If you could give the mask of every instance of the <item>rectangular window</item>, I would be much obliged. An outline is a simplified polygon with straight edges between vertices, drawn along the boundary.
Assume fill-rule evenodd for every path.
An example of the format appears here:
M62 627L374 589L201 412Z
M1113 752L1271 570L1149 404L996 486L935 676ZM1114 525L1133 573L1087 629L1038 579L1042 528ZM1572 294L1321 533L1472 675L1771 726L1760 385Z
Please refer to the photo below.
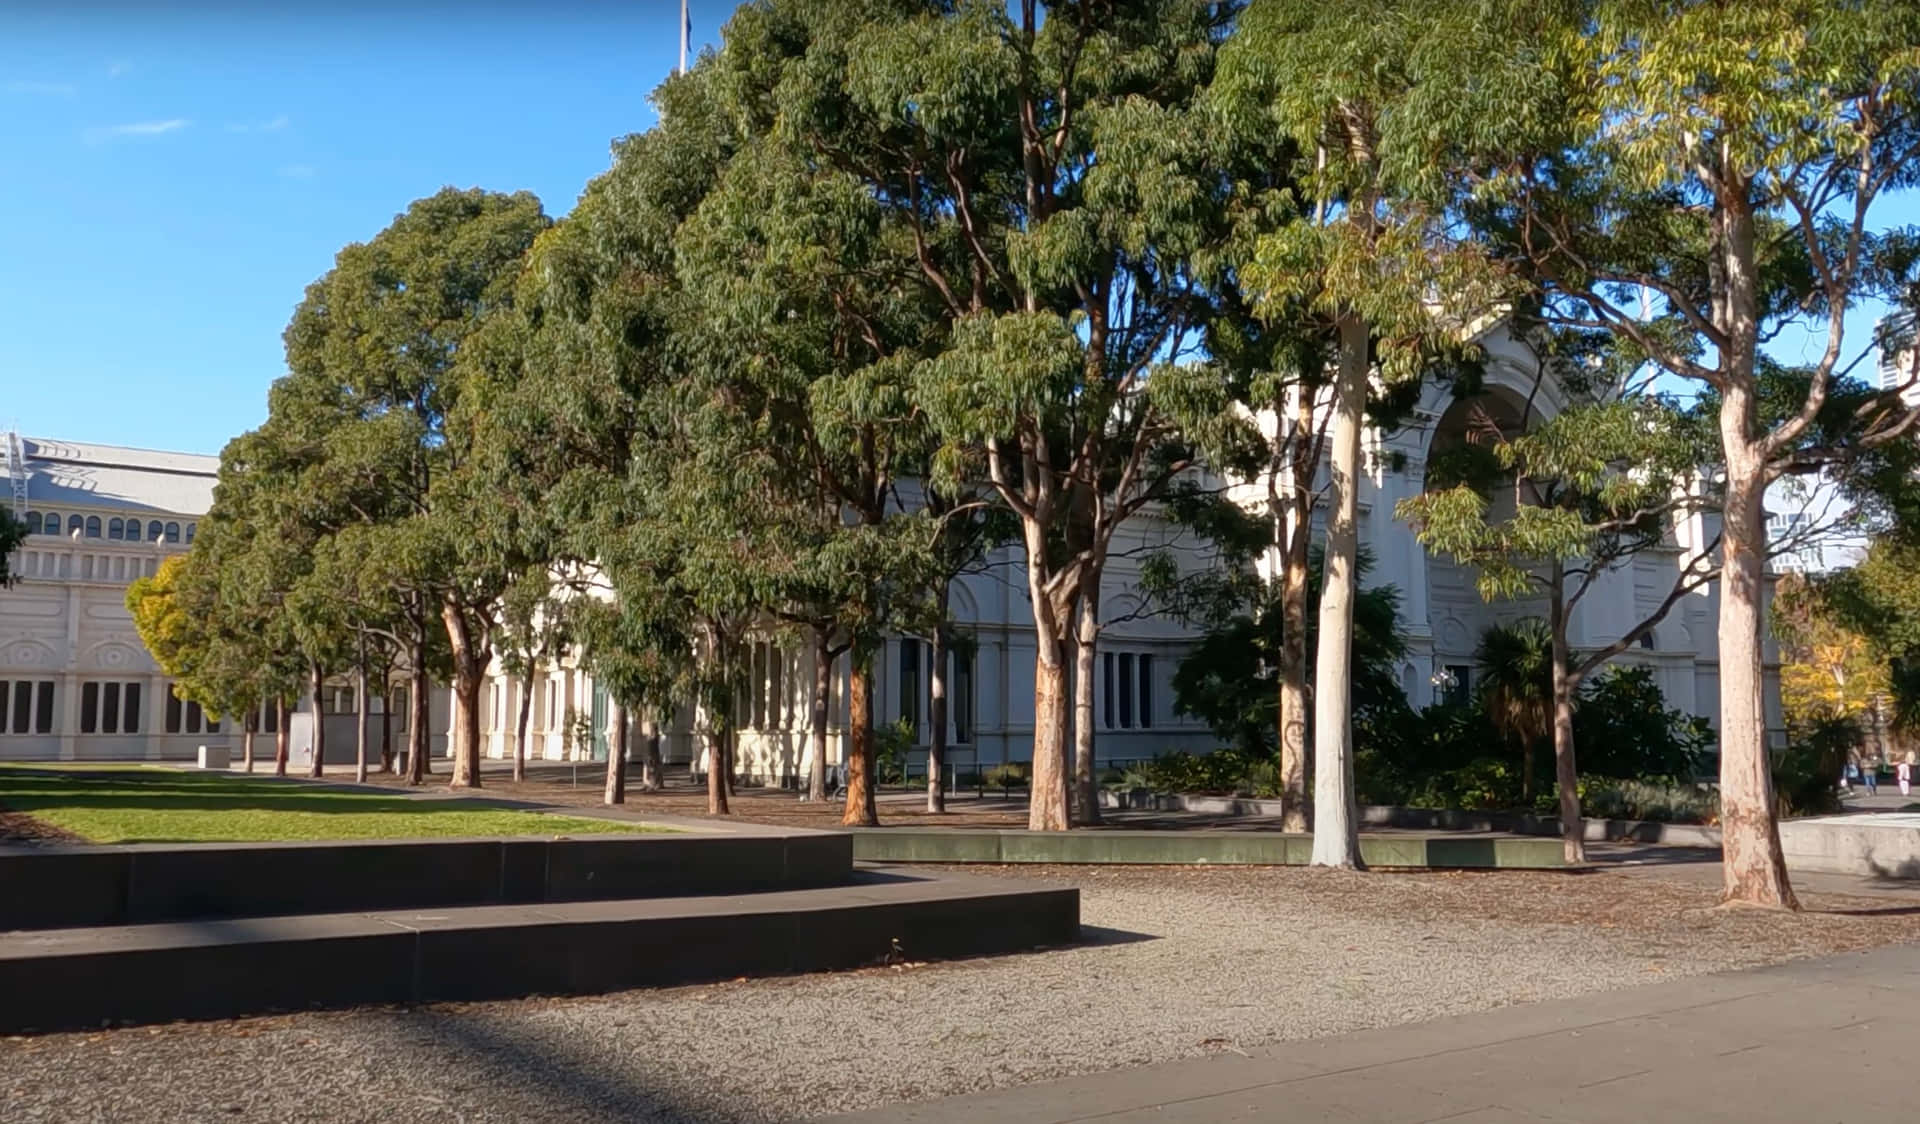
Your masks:
M904 638L900 641L899 652L900 681L899 686L899 715L917 732L919 724L919 699L920 693L919 656L920 640Z
M188 701L185 707L184 732L191 734L201 733L203 727L201 706L196 702Z
M175 689L170 684L167 698L164 725L165 732L169 734L179 734L182 730L182 715L183 709L182 702Z
M783 690L783 675L786 652L781 649L770 649L768 663L768 686L769 708L771 724L774 728L785 728L787 715Z
M36 733L45 734L52 732L54 701L54 683L50 681L40 681L37 686L34 728Z
M1134 725L1133 716L1135 677L1135 660L1134 653L1123 653L1118 654L1119 674L1119 692L1118 709L1121 728L1130 728Z
M102 733L113 733L119 731L120 707L120 683L107 683L102 685L102 708L100 725Z
M971 720L973 709L973 662L971 656L953 652L950 660L952 684L951 689L951 715L955 743L964 745L972 742Z
M99 697L99 684L89 682L82 685L82 692L80 722L80 734L92 734L97 732L97 712Z
M124 685L124 707L122 716L121 733L132 734L140 732L142 689L140 684L131 682Z
M0 733L8 732L9 724L10 701L13 693L10 684L0 679Z
M33 700L33 683L24 680L13 683L13 710L11 732L21 734L28 733Z
M1153 655L1143 654L1138 657L1139 671L1139 726L1143 729L1152 728L1154 715L1153 702Z
M1115 658L1114 653L1104 653L1102 661L1102 713L1103 725L1108 729L1117 728L1115 701L1116 697Z

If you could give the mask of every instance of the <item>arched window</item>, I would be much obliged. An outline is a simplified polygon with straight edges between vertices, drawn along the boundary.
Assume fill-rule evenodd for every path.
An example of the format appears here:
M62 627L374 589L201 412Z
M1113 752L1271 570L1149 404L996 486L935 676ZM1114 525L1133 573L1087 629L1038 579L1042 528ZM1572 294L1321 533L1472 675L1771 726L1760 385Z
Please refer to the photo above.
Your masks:
M42 533L50 535L59 535L61 525L60 518L56 512L49 512L45 514L42 529Z
M85 534L87 538L100 538L102 529L101 519L97 516L87 517L85 524Z
M82 532L84 528L84 520L82 516L75 514L68 517L67 532L70 535L76 535Z
M41 514L37 511L28 511L26 515L26 528L28 534L39 534L42 528Z
M190 546L194 541L197 524L193 523L187 523L185 531L185 543Z
M162 525L158 520L148 522L147 529L147 540L153 542L158 542L162 534Z
M107 538L117 541L124 539L124 520L117 517L109 520L107 531Z
M178 543L180 539L181 531L180 523L175 522L168 522L165 526L165 541L168 543Z

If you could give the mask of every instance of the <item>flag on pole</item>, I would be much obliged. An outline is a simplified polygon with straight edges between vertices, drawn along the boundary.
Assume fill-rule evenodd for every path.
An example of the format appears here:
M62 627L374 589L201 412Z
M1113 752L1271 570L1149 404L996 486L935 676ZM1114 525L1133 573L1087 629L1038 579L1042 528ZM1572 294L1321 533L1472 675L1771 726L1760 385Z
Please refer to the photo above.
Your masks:
M681 29L679 63L678 73L685 75L691 37L691 19L689 7L689 0L681 0Z

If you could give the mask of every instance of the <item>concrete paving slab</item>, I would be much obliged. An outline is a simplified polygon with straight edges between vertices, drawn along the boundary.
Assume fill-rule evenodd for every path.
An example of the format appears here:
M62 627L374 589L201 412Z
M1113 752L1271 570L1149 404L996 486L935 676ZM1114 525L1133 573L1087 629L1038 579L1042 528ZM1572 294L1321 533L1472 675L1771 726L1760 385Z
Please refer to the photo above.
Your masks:
M1903 1083L1905 1044L1920 1033L1920 1009L1905 988L1882 986L1873 979L1907 980L1920 968L1920 944L1681 980L1623 991L1263 1048L1236 1062L1204 1058L1074 1078L983 1095L886 1108L835 1119L946 1124L989 1118L1041 1124L1087 1121L1351 1120L1375 1124L1440 1121L1601 1123L1623 1119L1856 1124L1915 1120L1917 1095Z

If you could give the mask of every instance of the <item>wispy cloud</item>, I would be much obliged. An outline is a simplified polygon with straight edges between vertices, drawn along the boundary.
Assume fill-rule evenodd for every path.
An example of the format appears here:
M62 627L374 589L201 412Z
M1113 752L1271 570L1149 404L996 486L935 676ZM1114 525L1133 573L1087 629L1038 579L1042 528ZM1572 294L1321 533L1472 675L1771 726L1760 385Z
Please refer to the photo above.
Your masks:
M283 114L263 123L230 123L225 126L225 130L230 133L242 133L271 132L283 130L290 124L290 119Z
M69 83L44 82L40 81L11 81L6 84L5 88L8 93L47 96L71 96L77 92L77 87Z
M313 166L305 164L291 164L279 167L278 172L281 177L296 179L305 179L312 178L316 171Z
M113 61L108 64L106 72L109 78L117 78L127 73L130 69L130 64L123 61Z
M187 119L174 118L162 120L120 124L88 130L87 139L95 142L120 137L134 137L157 136L179 131L189 126L191 122Z

